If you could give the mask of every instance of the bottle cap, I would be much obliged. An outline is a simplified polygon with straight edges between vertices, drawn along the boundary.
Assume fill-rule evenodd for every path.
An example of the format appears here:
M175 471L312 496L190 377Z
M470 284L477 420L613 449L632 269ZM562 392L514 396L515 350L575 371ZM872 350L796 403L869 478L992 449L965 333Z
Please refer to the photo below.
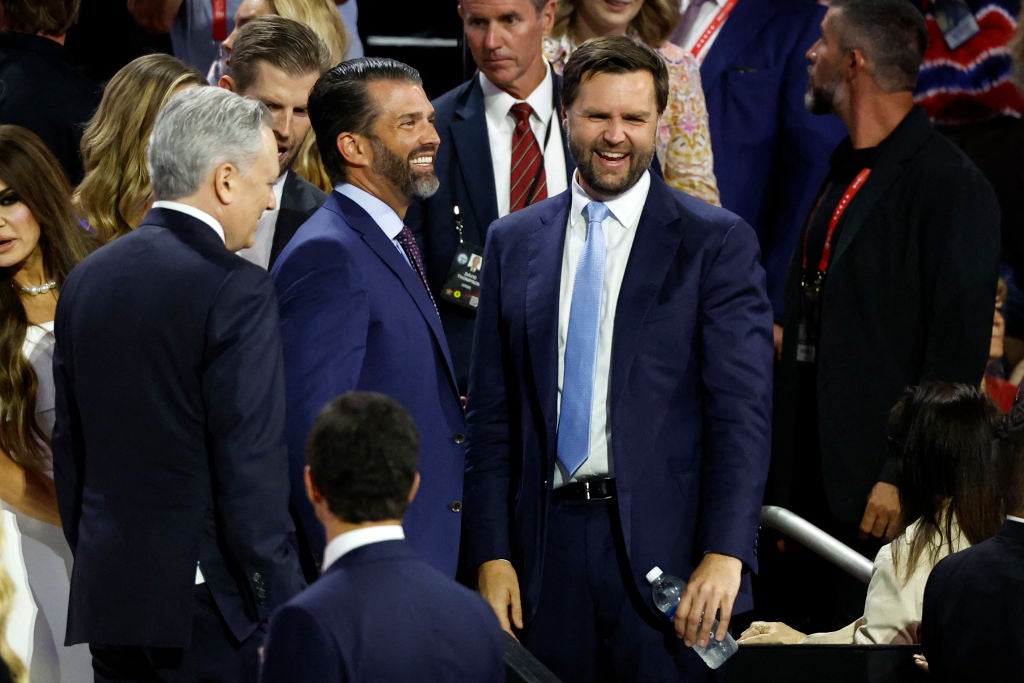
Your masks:
M662 570L657 565L650 570L647 573L645 579L650 583L652 583L663 574Z

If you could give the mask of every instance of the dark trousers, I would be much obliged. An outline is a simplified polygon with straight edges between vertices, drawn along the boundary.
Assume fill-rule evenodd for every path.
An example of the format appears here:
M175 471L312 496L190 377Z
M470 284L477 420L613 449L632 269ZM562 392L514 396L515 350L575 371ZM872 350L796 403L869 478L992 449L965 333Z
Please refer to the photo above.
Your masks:
M234 639L219 615L207 586L201 583L195 587L192 632L189 644L183 648L146 647L97 644L90 644L96 683L132 682L145 683L254 683L258 680L259 650L265 633L262 628L241 643Z
M675 636L670 623L647 606L650 597L639 593L629 572L615 501L572 502L552 503L548 524L541 592L535 616L527 626L523 639L524 645L565 683L611 681L710 681L716 679L700 658Z

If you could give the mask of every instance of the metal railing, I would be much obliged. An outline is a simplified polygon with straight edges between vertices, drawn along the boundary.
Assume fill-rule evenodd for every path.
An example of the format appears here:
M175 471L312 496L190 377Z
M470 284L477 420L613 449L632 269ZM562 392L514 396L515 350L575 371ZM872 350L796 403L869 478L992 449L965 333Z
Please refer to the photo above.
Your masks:
M762 506L760 520L762 525L779 531L835 565L856 579L866 584L870 582L873 569L873 562L856 551L788 509L776 506Z

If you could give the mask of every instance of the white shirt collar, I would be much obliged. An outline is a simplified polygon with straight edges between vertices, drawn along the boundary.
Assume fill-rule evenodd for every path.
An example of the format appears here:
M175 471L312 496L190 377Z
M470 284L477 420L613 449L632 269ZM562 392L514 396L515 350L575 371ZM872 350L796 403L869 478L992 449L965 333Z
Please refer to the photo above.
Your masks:
M509 111L513 104L524 101L530 105L534 112L534 116L546 125L552 121L553 108L553 81L550 67L546 67L544 79L525 99L521 100L515 98L489 81L481 71L479 76L484 98L484 103L486 115L499 121L503 120L509 115ZM509 127L513 125L510 118Z
M625 228L631 229L637 226L645 204L651 181L649 171L645 170L639 180L630 188L623 193L612 199L603 202L608 208L612 216ZM598 201L588 195L579 183L577 170L573 175L571 185L571 207L570 220L574 220L582 214L585 207L592 201Z
M226 243L225 236L223 228L219 222L209 214L191 205L175 201L163 200L153 202L152 208L161 208L180 212L191 216L205 223L218 235L222 242Z
M1024 518L1012 515L1006 515L1006 519L1012 521L1020 523L1024 523Z
M346 554L362 546L383 541L400 540L405 539L403 527L399 525L381 525L361 528L340 534L334 538L326 545L323 558L322 572L326 571L328 567Z
M391 240L395 240L405 224L394 210L381 199L360 188L348 183L342 183L333 188L339 193L347 197L355 202L368 213L375 222Z

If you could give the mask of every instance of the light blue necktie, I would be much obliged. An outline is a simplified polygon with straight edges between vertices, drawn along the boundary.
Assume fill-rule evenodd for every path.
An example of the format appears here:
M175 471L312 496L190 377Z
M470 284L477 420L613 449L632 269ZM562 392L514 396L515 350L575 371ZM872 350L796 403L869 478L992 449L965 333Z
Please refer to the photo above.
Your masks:
M602 222L610 214L607 206L599 202L590 202L585 209L588 225L586 243L578 262L574 280L564 360L564 368L557 440L557 457L571 477L588 458L601 300L603 291L606 245Z

